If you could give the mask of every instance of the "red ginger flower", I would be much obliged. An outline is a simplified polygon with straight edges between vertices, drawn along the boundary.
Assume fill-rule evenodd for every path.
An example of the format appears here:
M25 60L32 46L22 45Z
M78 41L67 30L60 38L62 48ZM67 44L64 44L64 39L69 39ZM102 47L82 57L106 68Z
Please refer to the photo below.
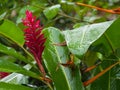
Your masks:
M27 10L26 13L26 18L24 19L22 19L23 24L28 27L24 30L25 34L25 41L26 39L25 44L29 49L32 54L33 54L36 61L38 65L41 72L42 72L43 76L45 76L45 72L43 67L42 64L42 53L44 49L44 45L45 41L44 35L42 33L42 27L40 25L40 20L36 20L36 18L37 17L33 16L32 12L31 12Z
M0 72L0 79L1 79L9 75L9 73L5 72Z

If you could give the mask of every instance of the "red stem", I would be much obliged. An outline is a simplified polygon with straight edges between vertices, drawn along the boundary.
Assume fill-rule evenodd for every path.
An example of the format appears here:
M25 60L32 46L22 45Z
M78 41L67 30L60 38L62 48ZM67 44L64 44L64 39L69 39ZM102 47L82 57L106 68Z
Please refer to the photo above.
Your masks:
M101 11L114 14L120 14L119 8L114 10L103 9L103 8L98 7L86 4L82 3L76 2L76 6L77 5L83 6L95 9Z
M43 77L47 76L46 75L44 68L42 65L42 63L39 59L35 53L34 55L35 59L41 72Z
M94 65L88 68L83 72L86 72L90 71L98 66Z
M83 85L86 86L90 84L96 80L98 78L104 74L108 71L115 66L120 63L120 61L119 61L115 63L110 66L101 72L99 73L95 76L89 80L84 82Z

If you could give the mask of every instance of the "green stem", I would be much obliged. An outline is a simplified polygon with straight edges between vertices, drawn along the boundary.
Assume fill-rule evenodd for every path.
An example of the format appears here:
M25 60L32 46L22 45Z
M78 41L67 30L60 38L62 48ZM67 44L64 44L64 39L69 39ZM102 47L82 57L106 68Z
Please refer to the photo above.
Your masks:
M82 21L80 19L73 17L70 16L64 13L58 13L59 15L72 19L79 21Z
M62 12L59 12L58 14L67 18L71 18L69 19L75 20L80 22L84 22L91 23L91 22L83 20L83 19L76 18L68 15Z
M50 89L51 90L53 90L52 85L51 87L50 83L47 83L47 84Z
M104 33L105 38L107 41L113 53L114 55L115 53L114 47L111 41L106 33Z
M28 56L29 55L34 61L34 57L23 47L19 45L25 52Z
M25 52L25 53L31 57L31 59L35 60L34 59L34 58L25 48L20 45L19 45ZM35 64L29 62L31 66L32 65L35 69L38 69Z

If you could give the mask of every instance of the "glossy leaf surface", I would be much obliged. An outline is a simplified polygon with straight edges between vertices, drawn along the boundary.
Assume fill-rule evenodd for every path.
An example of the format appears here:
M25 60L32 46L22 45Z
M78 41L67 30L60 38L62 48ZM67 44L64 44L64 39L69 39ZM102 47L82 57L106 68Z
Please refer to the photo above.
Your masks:
M100 38L100 37L108 28L113 22L114 21L110 21L108 22L100 23L96 24L88 25L81 27L78 28L71 31L71 30L64 31L63 34L64 34L67 45L70 51L77 56L80 57L86 52L91 44L99 38Z
M18 65L13 63L6 60L0 60L0 71L5 72L13 72L20 73L25 75L30 76L34 78L41 79L39 78L40 76L39 75L33 72L27 70Z
M47 39L45 45L45 49L43 55L44 61L49 73L50 73L52 79L55 86L55 89L58 90L84 90L83 86L82 85L80 72L78 68L78 66L76 66L76 68L72 70L70 67L65 67L61 65L58 64L61 63L66 63L69 59L69 52L67 47L63 46L57 46L53 44L56 43L60 43L64 41L64 39L61 33L58 29L51 27L50 28L46 28L44 31L44 33ZM58 70L57 68L58 66Z
M119 38L120 34L119 27L120 29L120 18L118 18L107 30L103 36L102 34L102 37L97 40L94 44L94 45L101 44L102 43L108 50L110 53L112 51L113 52L116 50L114 49L120 48L120 42Z
M54 5L54 6L46 8L43 12L44 14L47 18L47 19L51 19L55 17L57 15L60 8L60 5Z
M0 90L33 90L33 89L25 86L12 84L0 82Z
M1 34L6 37L10 39L20 46L23 46L24 42L24 38L22 30L20 30L20 28L16 26L13 22L10 21L5 19L6 20L2 20L0 26L0 34Z
M26 84L28 81L28 76L22 75L24 74L15 73L11 73L11 74L0 80L2 82L10 83L15 84ZM23 67L24 68L26 69L29 70L33 67L32 66L28 64ZM33 63L35 63L34 61Z
M27 59L19 53L14 49L10 47L8 47L0 43L0 52L14 57L25 62L27 62Z

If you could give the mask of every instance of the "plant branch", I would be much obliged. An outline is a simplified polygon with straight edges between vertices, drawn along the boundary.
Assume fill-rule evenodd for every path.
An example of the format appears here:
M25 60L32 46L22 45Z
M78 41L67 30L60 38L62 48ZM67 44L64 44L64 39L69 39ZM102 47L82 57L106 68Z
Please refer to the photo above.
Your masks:
M120 63L120 59L119 61L113 64L101 72L99 73L95 76L89 80L84 82L83 85L86 86L87 86L93 82L101 76L111 69L115 66Z
M31 57L33 59L35 58L23 47L19 45L25 52L25 53Z
M79 21L82 21L80 19L70 16L64 13L59 12L58 14L65 17L72 19Z
M65 41L61 43L53 43L53 45L60 46L66 46L66 44L67 46L66 41Z
M37 56L38 55L34 56L39 68L41 72L43 77L47 76L46 75L44 68L45 67L43 67L41 62Z
M111 41L106 33L104 33L105 38L107 41L109 45L110 46L113 53L114 55L115 53L114 47Z
M114 14L120 14L120 8L112 9L111 10L105 9L98 7L86 4L82 3L76 2L76 5L83 6L95 9L101 11Z

